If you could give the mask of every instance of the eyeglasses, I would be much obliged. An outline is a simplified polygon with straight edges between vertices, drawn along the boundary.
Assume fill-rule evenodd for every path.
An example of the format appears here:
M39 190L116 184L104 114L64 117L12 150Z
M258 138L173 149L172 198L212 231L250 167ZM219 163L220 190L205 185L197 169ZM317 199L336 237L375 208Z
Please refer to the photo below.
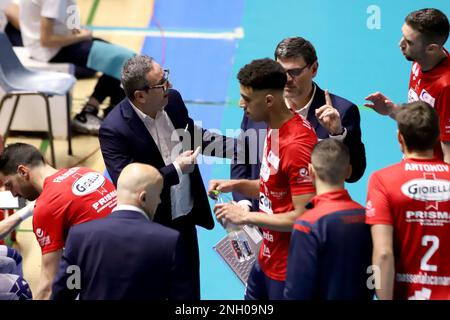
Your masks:
M159 83L160 84L158 84L151 86L147 85L140 89L138 90L146 91L152 89L163 89L163 92L165 92L168 90L169 86L169 69L165 69L163 70L164 72L163 77Z
M288 75L293 78L294 78L300 75L303 71L305 69L311 65L306 65L303 67L299 68L289 69L285 70Z

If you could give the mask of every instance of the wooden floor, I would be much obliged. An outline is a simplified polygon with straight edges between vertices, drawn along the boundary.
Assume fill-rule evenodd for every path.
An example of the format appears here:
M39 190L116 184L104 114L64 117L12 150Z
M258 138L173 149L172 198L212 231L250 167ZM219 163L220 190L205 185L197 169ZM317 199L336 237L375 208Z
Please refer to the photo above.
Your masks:
M153 0L104 0L99 3L92 26L129 27L147 27L152 15L153 5ZM67 142L63 140L55 140L56 167L60 168L76 166L85 166L100 172L104 172L104 165L99 146L98 138L93 136L79 135L73 137L73 156L67 156ZM41 252L32 230L32 220L31 218L20 224L17 234L17 241L14 246L19 249L23 256L24 277L29 283L33 292L36 292L40 274ZM97 79L79 80L74 89L73 96L74 100L72 110L73 116L81 109L86 98L91 94ZM94 33L94 35L117 44L123 45L139 53L144 40L143 36L126 36L115 34L108 35ZM94 0L78 0L82 23L85 24ZM38 148L43 140L22 136L8 138L7 144L18 141L33 144ZM48 149L45 157L50 160L50 154Z

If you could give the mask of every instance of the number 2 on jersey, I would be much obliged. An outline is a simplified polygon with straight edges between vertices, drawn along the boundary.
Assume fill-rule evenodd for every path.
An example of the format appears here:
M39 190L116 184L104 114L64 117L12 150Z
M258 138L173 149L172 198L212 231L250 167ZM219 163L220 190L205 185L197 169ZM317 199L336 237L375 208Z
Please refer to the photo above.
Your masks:
M439 239L437 236L427 235L423 235L421 245L423 246L427 246L429 242L432 242L431 246L421 259L420 268L421 270L426 271L431 271L436 272L437 270L437 265L432 265L428 264L428 262L434 253L438 250L439 246Z

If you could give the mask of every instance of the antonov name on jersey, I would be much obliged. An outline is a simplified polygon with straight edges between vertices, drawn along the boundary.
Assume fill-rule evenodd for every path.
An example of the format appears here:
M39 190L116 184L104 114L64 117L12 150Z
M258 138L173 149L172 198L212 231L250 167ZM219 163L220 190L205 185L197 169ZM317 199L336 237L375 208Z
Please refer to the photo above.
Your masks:
M450 172L449 167L448 165L444 164L430 164L410 163L405 163L405 168L404 166L405 171L411 171L432 172Z
M72 191L75 195L80 196L87 195L94 192L101 187L102 187L105 182L105 177L100 174L96 172L90 172L83 175L73 183L72 187Z
M441 202L450 200L450 181L438 179L434 180L424 179L413 179L402 185L401 190L404 195L412 199L423 201L436 201Z

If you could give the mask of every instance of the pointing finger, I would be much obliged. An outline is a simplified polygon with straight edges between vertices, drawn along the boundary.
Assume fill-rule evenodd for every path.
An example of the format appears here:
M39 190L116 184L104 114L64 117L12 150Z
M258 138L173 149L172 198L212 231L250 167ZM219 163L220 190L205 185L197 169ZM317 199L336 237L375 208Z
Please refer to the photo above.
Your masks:
M328 90L325 90L325 96L326 104L330 106L332 106L332 102L331 97Z

